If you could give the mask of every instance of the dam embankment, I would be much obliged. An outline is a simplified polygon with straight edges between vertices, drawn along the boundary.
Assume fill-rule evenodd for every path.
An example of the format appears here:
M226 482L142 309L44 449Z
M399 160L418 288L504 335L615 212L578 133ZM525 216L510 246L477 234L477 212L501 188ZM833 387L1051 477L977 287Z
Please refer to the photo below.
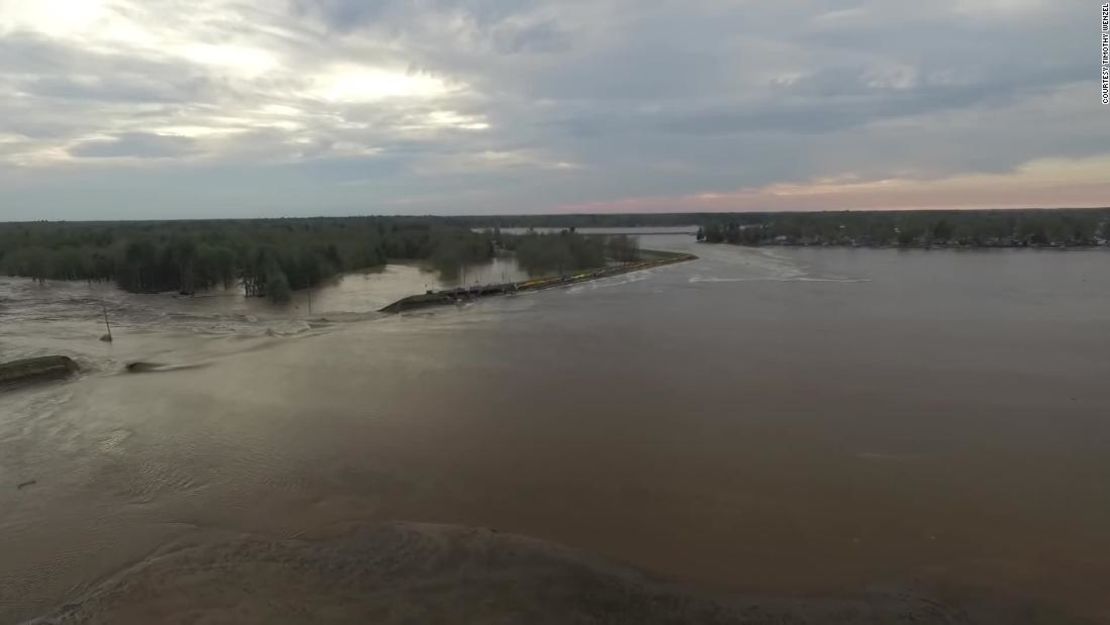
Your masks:
M430 290L423 294L408 296L384 307L379 311L389 313L399 313L421 308L453 304L475 299L565 286L697 259L694 254L651 251L645 251L650 258L606 267L555 276L542 277L523 281L508 282L440 290Z

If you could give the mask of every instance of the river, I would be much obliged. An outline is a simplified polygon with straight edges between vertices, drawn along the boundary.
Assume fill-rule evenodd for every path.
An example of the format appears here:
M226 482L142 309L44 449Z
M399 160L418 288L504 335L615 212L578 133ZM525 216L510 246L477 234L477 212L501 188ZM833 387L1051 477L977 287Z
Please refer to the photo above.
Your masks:
M394 298L440 285L415 267L393 266L318 290L283 309L228 293L194 298L126 295L108 288L0 279L0 360L47 353L72 354L86 370L75 380L0 394L0 624L43 615L169 542L215 530L279 538L313 536L345 524L396 520L492 528L567 545L709 592L826 597L910 585L948 593L1030 601L1064 613L1110 623L1110 330L1110 255L1103 251L908 251L852 249L761 249L700 245L687 235L642 236L642 247L695 252L699 260L565 288L398 316L372 312ZM164 365L156 373L124 373L124 363L140 360ZM113 323L114 343L101 343L103 302Z

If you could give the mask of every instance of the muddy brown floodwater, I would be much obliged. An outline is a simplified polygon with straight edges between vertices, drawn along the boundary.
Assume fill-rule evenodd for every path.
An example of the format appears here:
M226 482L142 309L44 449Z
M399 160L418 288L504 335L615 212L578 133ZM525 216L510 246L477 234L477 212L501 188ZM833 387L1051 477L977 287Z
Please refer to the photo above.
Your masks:
M1064 615L1110 623L1110 252L987 252L740 248L696 245L689 236L645 236L643 246L696 252L701 260L548 292L489 300L465 307L387 318L370 312L427 277L413 268L360 277L317 295L313 310L273 309L238 299L133 296L77 285L0 284L0 360L60 352L81 361L87 372L68 382L0 394L0 624L52 614L90 621L102 609L129 605L134 623L154 616L166 622L187 622L187 600L159 604L155 613L135 607L152 589L187 597L200 569L254 580L244 594L322 587L259 572L265 563L298 563L299 572L348 584L342 599L315 607L314 621L356 622L352 599L416 553L436 564L403 571L402 580L427 576L495 547L475 547L465 529L445 529L439 539L425 524L495 528L572 548L718 597L854 597L909 588L959 605L962 601L1031 604L1024 615ZM306 547L339 536L343 527L393 527L370 534L367 559L387 552L372 568L336 554L350 550ZM512 563L518 580L575 559L550 545ZM107 300L118 323L115 344L97 341L99 308ZM220 606L240 606L211 622L251 621L224 581ZM124 364L137 359L158 364L146 373L123 373ZM469 583L457 600L473 607L483 586ZM405 595L375 607L427 605ZM516 559L534 547L505 538ZM659 614L628 603L629 614Z

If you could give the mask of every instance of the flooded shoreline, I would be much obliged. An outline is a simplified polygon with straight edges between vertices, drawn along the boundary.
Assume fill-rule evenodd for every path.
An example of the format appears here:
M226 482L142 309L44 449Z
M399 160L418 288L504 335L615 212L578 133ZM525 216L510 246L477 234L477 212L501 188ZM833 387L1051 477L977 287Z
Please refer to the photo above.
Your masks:
M0 620L17 623L46 614L169 543L213 531L251 534L278 541L316 535L337 524L415 522L491 528L562 544L721 595L846 596L883 585L962 588L1019 603L1029 601L1105 623L1110 615L1101 583L1110 572L1096 554L1108 552L1110 427L1105 418L1108 338L1102 328L1110 308L1105 255L824 250L755 251L697 246L688 238L666 238L668 248L698 252L700 260L551 291L410 315L343 324L231 311L196 320L160 303L136 307L113 346L98 344L96 322L75 311L88 296L43 297L34 318L14 317L7 299L0 336L3 355L41 350L69 351L93 364L93 374L0 397ZM130 360L199 367L138 375L121 372Z

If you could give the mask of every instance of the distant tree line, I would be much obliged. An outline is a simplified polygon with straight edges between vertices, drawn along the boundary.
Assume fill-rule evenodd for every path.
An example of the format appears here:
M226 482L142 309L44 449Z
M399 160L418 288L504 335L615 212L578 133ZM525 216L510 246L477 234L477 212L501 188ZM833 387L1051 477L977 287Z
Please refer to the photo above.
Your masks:
M1055 209L1051 210L1008 210L761 213L719 215L706 217L697 233L699 240L747 245L819 245L885 247L1075 247L1107 245L1110 235L1110 209Z
M602 228L663 227L689 227L703 222L709 214L702 213L640 214L627 214L606 213L602 214L566 214L461 216L444 218L450 223L467 227L480 229L493 228L560 228L565 229Z
M228 288L241 283L248 296L265 296L277 301L288 300L293 290L314 286L342 272L382 265L389 259L429 260L441 270L490 258L495 251L489 235L435 218L374 217L152 222L45 222L0 224L0 272L40 280L80 280L114 282L121 288L133 292L195 292L218 286Z
M624 235L581 235L572 228L555 233L539 233L532 231L522 235L503 236L498 228L490 234L502 248L514 253L520 266L532 276L551 273L561 274L573 271L603 267L609 262L631 262L639 259L639 246L636 238Z
M247 295L287 301L293 290L315 286L340 273L382 265L390 259L427 261L443 273L457 272L460 266L485 260L500 252L515 253L522 267L533 274L581 270L640 258L635 237L584 235L575 231L580 227L679 226L700 223L699 240L749 245L830 245L920 247L1062 247L1107 245L1110 238L1110 209L1061 209L1051 210L905 211L774 213L452 217L374 217L141 222L54 222L0 223L0 273L40 280L79 280L113 282L127 291L192 293L219 286L229 288L240 283ZM501 227L565 227L560 233L503 236Z

